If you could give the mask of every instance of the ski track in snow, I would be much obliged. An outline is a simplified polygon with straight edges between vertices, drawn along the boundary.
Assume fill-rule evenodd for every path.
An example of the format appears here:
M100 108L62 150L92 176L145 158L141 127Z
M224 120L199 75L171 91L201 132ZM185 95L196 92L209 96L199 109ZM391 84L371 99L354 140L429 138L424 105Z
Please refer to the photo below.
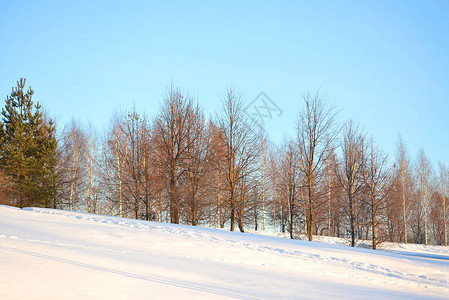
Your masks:
M207 286L193 282L163 278L159 275L154 274L152 275L141 275L110 268L94 265L68 259L59 258L39 253L4 246L0 246L0 249L45 259L53 261L57 261L63 263L96 270L109 273L116 274L130 278L148 281L165 285L203 292L226 297L245 300L251 300L260 299L243 294L244 292L240 290L240 293L227 291L226 290ZM4 237L4 235L0 235L0 237Z
M425 288L435 287L442 288L449 292L449 286L448 281L436 279L422 274L407 273L384 267L371 263L366 263L342 258L296 250L289 250L267 246L255 241L247 242L248 239L258 239L262 236L257 235L247 234L241 236L234 234L231 239L227 239L217 234L216 229L200 228L193 228L189 226L184 229L182 225L173 225L165 223L162 227L158 223L131 219L120 219L113 217L74 212L71 212L67 214L62 211L58 211L36 208L27 208L23 209L37 213L58 215L81 220L115 225L120 227L137 229L141 230L158 231L187 238L192 238L201 239L216 244L228 246L239 246L250 250L283 256L319 264L327 264L340 265L358 271L344 274L327 274L342 277L346 277L354 280L361 279L367 280L373 277L368 274L364 275L365 272L382 276L380 281L386 284L397 283L399 279L403 285L418 285ZM23 239L19 237L0 234L0 238L17 239L37 243L52 244L58 246L128 253L132 253L139 252L151 254L150 252L142 250L137 251L71 244L59 243L30 239ZM241 262L241 264L266 265L276 268L276 264L262 263ZM209 261L215 261L211 258L201 258L184 255L183 257ZM281 239L273 238L273 241L280 243L285 242ZM298 266L291 266L290 271L296 271ZM214 235L207 233L208 230L213 230ZM223 230L223 236L230 233ZM246 241L238 241L243 237ZM297 244L293 244L292 247L297 247ZM392 250L391 252L401 254ZM216 261L223 262L217 259Z

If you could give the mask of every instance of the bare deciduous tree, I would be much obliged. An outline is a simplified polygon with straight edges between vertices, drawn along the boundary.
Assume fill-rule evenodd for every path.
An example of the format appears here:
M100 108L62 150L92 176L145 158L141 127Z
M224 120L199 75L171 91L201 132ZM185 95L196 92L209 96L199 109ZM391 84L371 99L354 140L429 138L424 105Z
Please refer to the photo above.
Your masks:
M261 149L260 164L260 179L261 191L262 213L262 228L264 232L266 229L266 215L267 201L267 197L269 193L269 189L270 185L269 180L270 179L267 173L268 171L268 160L271 148L270 150L269 146L268 139L265 134L262 133L260 136L261 141L260 143Z
M148 124L145 116L141 116L134 109L133 112L129 112L124 119L124 121L119 128L120 129L125 140L124 151L119 152L122 156L121 160L123 163L123 177L122 181L126 191L124 194L128 203L131 207L135 218L139 220L141 213L141 205L145 205L148 201L150 196L146 187L148 183L146 173L146 160L148 159L148 155L147 151L149 151L148 144L149 139L148 128Z
M422 201L421 203L424 216L424 237L425 245L429 244L428 243L428 224L429 208L430 204L429 201L431 191L430 190L430 184L432 172L431 165L425 154L423 150L420 150L418 161L417 170L419 177L422 196Z
M217 117L217 127L220 128L221 138L225 146L224 153L224 159L225 163L222 171L225 177L227 195L229 199L230 211L230 230L234 232L236 217L238 218L239 226L240 231L244 232L242 215L245 198L241 194L244 190L244 181L245 177L250 175L257 169L256 163L260 150L258 143L257 125L245 115L243 108L242 99L239 93L233 88L229 88L223 103L222 114Z
M280 158L277 177L277 186L280 198L284 200L279 203L285 207L288 213L288 231L292 240L294 237L293 233L294 229L294 220L297 216L299 207L298 203L300 190L302 188L300 184L300 177L301 175L298 164L299 158L299 154L293 142L291 140L283 146L280 152Z
M339 214L340 209L339 196L340 198L338 180L336 174L338 167L338 160L334 149L331 149L328 158L326 162L326 168L325 172L326 174L327 196L327 230L328 236L335 236L336 230L335 229L337 225L338 221L337 221Z
M108 179L107 181L110 186L110 191L113 191L110 196L110 200L118 204L118 215L123 218L124 214L124 195L123 191L124 171L124 158L126 155L126 148L125 139L122 128L124 122L122 114L117 114L113 117L111 128L106 138L108 154L106 157L106 165L110 167L106 172Z
M74 210L78 210L80 195L84 192L85 188L86 155L87 139L86 134L81 125L73 120L72 120L71 124L65 127L63 133L61 155L61 162L62 191L60 194L64 202L68 207L70 211Z
M404 230L404 242L407 243L408 241L408 212L411 204L413 189L413 179L411 173L410 167L410 163L404 143L400 137L397 148L397 159L398 173L400 185L400 194L402 206L402 218Z
M339 181L346 194L346 201L347 216L349 217L351 240L351 246L355 247L355 237L358 215L358 198L363 188L362 171L364 167L366 147L365 142L365 136L352 121L346 123L344 130L342 145L342 164L338 174Z
M167 190L169 210L171 223L179 224L180 211L181 205L181 177L185 174L184 162L186 158L187 151L195 140L188 140L189 127L193 126L192 117L194 114L194 108L192 99L183 95L180 90L172 86L168 91L163 102L161 110L155 121L155 144L156 150L159 155L156 158L156 165L160 170L161 180L166 184Z
M95 186L96 182L95 183L97 171L97 136L92 126L89 124L89 131L87 141L86 149L87 167L88 176L87 199L87 213L96 213L96 200L97 198Z
M189 146L186 151L186 161L185 166L187 171L186 173L185 202L187 219L189 223L195 226L198 224L209 205L207 197L210 190L209 187L212 164L211 159L212 152L210 131L207 128L204 115L198 105L193 110L190 119L191 126L188 126L187 139L187 143Z
M440 179L441 194L442 204L442 209L443 225L444 245L448 247L448 232L447 228L448 200L447 190L449 182L449 171L446 167L442 162L439 163Z
M225 221L228 219L229 211L229 206L227 201L226 201L228 189L226 189L225 171L226 169L226 144L222 137L223 137L222 129L218 127L211 121L209 124L209 134L211 138L211 154L210 158L212 163L211 172L212 190L216 192L211 192L211 196L216 198L215 204L216 222L216 226L220 228L224 228Z
M371 220L370 224L372 232L372 248L376 249L378 243L385 239L384 237L381 238L377 230L384 222L384 215L383 215L388 204L387 197L390 191L391 184L390 177L390 170L388 166L388 156L379 148L375 145L372 138L369 143L368 150L366 157L366 161L362 173L364 183L367 189L369 214Z
M319 93L313 94L307 93L304 97L305 108L300 114L297 125L298 139L302 164L302 169L305 179L306 196L307 202L306 211L307 233L309 241L312 241L316 207L321 196L326 191L320 190L320 182L323 178L323 170L331 149L338 133L335 123L336 112L334 108L328 108L323 98Z

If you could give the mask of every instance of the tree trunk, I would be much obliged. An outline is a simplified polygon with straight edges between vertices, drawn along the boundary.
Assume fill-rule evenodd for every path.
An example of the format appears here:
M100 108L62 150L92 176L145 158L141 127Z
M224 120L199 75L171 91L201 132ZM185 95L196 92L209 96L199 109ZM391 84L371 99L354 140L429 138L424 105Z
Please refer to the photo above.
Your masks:
M244 232L243 215L243 208L241 204L238 209L238 224L240 232Z
M444 232L444 242L446 247L448 246L447 231L447 211L446 202L443 196L443 214Z
M426 247L428 243L428 233L427 235L428 229L428 208L427 201L428 203L427 194L427 188L425 188L424 195L424 229L425 243Z
M230 227L230 231L234 231L235 230L235 226L236 208L235 198L234 193L232 188L231 191L230 199L231 205L231 218Z
M294 209L293 205L292 200L290 200L289 211L289 225L290 239L293 239L293 209Z
M376 250L377 246L376 235L376 216L375 201L374 197L371 197L371 217L372 235L372 246L373 250Z
M354 201L352 193L352 189L353 189L351 186L351 192L349 196L350 212L351 233L351 247L355 247L355 226L354 207Z
M121 163L119 155L118 150L117 151L116 156L118 171L119 197L119 216L122 217L123 217L123 209L122 192L122 178L121 167ZM116 148L119 149L118 147L118 143Z
M406 206L405 187L405 171L403 166L401 166L401 171L402 189L401 191L402 195L403 213L404 231L404 239L406 245L408 241L407 226L407 220L406 211L407 207Z
M307 209L308 217L307 219L308 223L307 229L308 235L308 240L311 241L313 240L314 217L314 204L312 198L313 200L313 181L311 177L312 176L309 176L308 181L308 211Z
M257 209L257 205L254 205L254 212L255 220L254 218L255 224L255 231L259 230L258 229L258 222Z
M332 236L331 231L332 209L331 211L332 205L331 200L331 196L333 185L333 175L332 168L334 164L333 163L334 162L333 157L328 159L328 227L327 234L328 236Z

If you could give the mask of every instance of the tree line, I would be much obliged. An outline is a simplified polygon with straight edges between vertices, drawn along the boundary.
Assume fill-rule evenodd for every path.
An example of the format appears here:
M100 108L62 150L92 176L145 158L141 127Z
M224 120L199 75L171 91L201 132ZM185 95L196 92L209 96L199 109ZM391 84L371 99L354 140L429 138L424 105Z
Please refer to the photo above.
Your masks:
M353 247L358 239L371 240L373 249L383 241L447 245L449 170L440 161L437 173L423 150L412 160L402 139L398 139L396 152L390 157L353 119L339 124L336 108L329 105L319 92L303 94L303 105L298 114L294 137L286 137L280 145L273 144L259 124L245 113L242 96L235 88L229 88L223 97L221 110L211 117L206 116L198 102L176 87L169 87L155 117L151 118L134 110L116 113L102 136L92 126L73 121L60 128L32 100L33 90L24 91L26 81L22 78L7 99L0 124L0 203L21 207L38 206L179 224L199 225L243 231L247 228L287 232L292 239L304 234L311 242L315 234L347 238Z

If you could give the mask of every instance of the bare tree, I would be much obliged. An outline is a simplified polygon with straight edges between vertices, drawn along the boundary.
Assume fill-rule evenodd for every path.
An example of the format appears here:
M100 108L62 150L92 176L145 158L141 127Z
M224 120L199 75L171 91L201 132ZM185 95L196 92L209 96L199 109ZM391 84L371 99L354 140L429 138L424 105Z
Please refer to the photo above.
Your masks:
M186 159L187 151L195 140L189 138L189 127L193 126L192 119L192 115L194 115L194 108L192 99L183 95L180 90L172 86L168 91L163 102L160 114L156 117L154 130L157 132L155 136L155 144L156 150L159 155L156 159L156 165L160 170L161 180L165 183L169 201L168 201L171 223L179 224L179 220L181 204L181 197L180 193L181 187L181 178L187 170L184 167L184 160Z
M123 191L124 171L124 159L127 150L125 141L125 137L122 128L124 122L122 114L116 114L113 118L111 126L106 138L107 145L105 149L107 152L105 165L109 166L105 173L107 176L107 182L109 185L109 190L115 195L110 194L110 201L118 203L118 216L123 217L124 215L124 195Z
M294 237L293 233L294 229L294 221L297 217L299 205L298 206L299 195L301 187L300 182L300 178L301 174L299 168L298 162L299 158L299 154L293 142L289 140L282 148L279 154L281 158L279 164L277 178L277 188L280 198L284 200L278 203L287 209L288 215L288 221L290 237L292 240Z
M152 135L153 130L149 122L148 123L145 118L144 126L145 125L142 129L141 134L142 135L140 143L141 150L143 157L142 161L143 191L143 200L145 207L145 212L146 220L156 220L156 213L155 200L156 196L159 191L159 187L157 184L157 177L154 173L156 172L155 163L155 144Z
M115 115L110 129L105 138L105 143L102 150L101 177L101 185L104 190L101 194L107 199L110 214L114 214L118 206L118 215L122 217L125 216L131 216L137 219L144 218L148 220L152 218L152 200L154 196L154 169L153 167L154 163L153 156L150 151L154 153L153 144L151 138L149 124L145 115L141 115L134 109L127 113L119 113ZM141 213L144 206L146 213Z
M167 200L166 202L167 196L167 170L164 166L164 155L166 154L164 148L160 147L160 141L162 141L161 132L156 129L156 119L152 125L153 129L152 131L151 142L152 156L151 154L153 185L152 187L155 199L156 220L160 222L169 222L168 209L170 205ZM164 213L165 215L165 221L164 218Z
M120 127L119 127L125 140L124 151L119 152L122 157L121 159L123 163L123 172L122 183L126 190L124 194L128 203L131 207L135 218L139 220L141 213L141 206L147 203L150 196L146 188L147 184L146 164L147 164L148 155L147 151L149 151L148 144L149 137L148 128L148 124L145 117L138 114L134 109L133 111L128 113Z
M188 126L187 135L187 143L189 146L186 151L186 158L185 167L187 171L186 176L186 183L185 204L186 208L187 222L195 226L198 224L210 203L208 203L208 194L210 191L209 187L212 164L211 159L212 152L211 143L212 138L206 125L204 115L198 105L193 110L190 119L191 126Z
M308 93L304 95L305 108L301 111L297 125L298 139L298 145L300 148L300 152L305 180L307 205L306 210L307 234L310 242L313 238L313 231L315 219L315 210L318 204L318 200L325 191L320 190L320 182L323 178L323 170L334 141L338 134L338 130L335 126L335 121L336 113L334 108L329 108L322 97L318 92L315 94Z
M86 160L87 138L85 131L80 124L72 120L72 122L64 128L62 146L60 158L61 170L61 175L62 179L60 197L62 197L67 205L70 211L74 210L78 210L80 196L86 189L85 183Z
M351 242L351 246L355 247L355 237L358 215L358 198L363 188L362 171L364 167L366 147L365 142L365 136L352 121L346 123L344 130L342 145L342 164L338 174L339 181L346 194L347 199L346 206L350 224Z
M429 204L430 190L430 183L431 179L432 171L431 165L425 154L423 150L420 150L418 161L417 170L419 177L420 181L420 185L422 196L422 203L421 203L424 216L424 237L425 245L429 244L428 243L428 222L429 210L430 202Z
M413 179L411 173L410 167L410 163L404 143L400 136L397 148L397 161L396 163L398 167L400 188L400 194L402 206L402 215L404 235L404 242L407 243L408 241L408 212L411 204L413 189Z
M449 171L446 167L441 161L439 164L440 178L441 196L443 211L442 209L443 225L444 245L448 247L448 234L447 225L448 195L447 197L448 190L447 190L449 182Z
M261 188L262 216L263 231L267 230L266 229L266 220L267 198L268 194L270 185L269 180L270 178L267 173L268 169L267 165L270 152L269 144L266 135L262 133L260 135L261 143L260 141L261 151L260 172Z
M243 108L242 99L239 93L233 88L229 88L223 103L222 114L217 117L217 126L220 130L222 142L225 146L224 153L224 158L225 163L222 172L225 177L226 186L224 188L229 199L230 212L230 230L234 232L236 217L238 217L240 231L244 232L242 216L237 214L239 209L243 213L244 198L239 197L243 189L238 189L244 187L243 181L245 177L253 173L255 170L256 163L260 150L258 143L257 125L245 115Z
M95 213L96 209L96 200L97 198L95 186L96 182L95 183L97 171L97 159L98 159L97 155L98 151L97 144L97 137L96 133L91 124L89 124L89 130L87 140L86 150L87 166L88 177L87 198L87 213Z
M225 163L226 147L225 143L222 137L222 129L217 127L213 122L209 122L208 129L209 127L209 135L211 138L211 152L210 159L212 164L211 169L211 180L212 190L211 197L216 197L215 206L216 221L215 223L217 228L224 228L224 224L226 220L226 208L228 202L224 201L226 192L225 185L225 178L224 173L226 162Z
M369 213L371 220L370 224L372 232L372 247L375 251L377 244L381 241L377 231L384 222L384 213L387 206L388 205L387 198L391 188L390 173L391 172L388 166L388 156L379 148L375 145L372 138L369 143L368 150L366 157L366 163L364 166L362 173L364 183L367 189Z
M269 199L271 191L271 186L269 172L269 163L271 151L271 145L265 131L260 131L259 138L260 154L257 162L258 166L258 171L253 174L248 181L250 204L252 208L252 213L250 214L254 223L254 230L258 230L260 228L259 223L262 222L262 230L266 230L267 225L266 216L269 203Z
M325 172L326 176L327 194L327 230L328 236L334 236L338 230L335 230L340 208L339 197L339 187L338 180L336 174L338 167L338 161L337 156L334 150L335 149L331 149L327 160L326 161L326 168Z
M108 214L114 217L116 207L115 194L113 178L113 161L112 156L109 145L107 135L101 142L101 148L98 161L98 185L99 189L98 193L100 194L102 199L104 200L102 212L104 214Z

